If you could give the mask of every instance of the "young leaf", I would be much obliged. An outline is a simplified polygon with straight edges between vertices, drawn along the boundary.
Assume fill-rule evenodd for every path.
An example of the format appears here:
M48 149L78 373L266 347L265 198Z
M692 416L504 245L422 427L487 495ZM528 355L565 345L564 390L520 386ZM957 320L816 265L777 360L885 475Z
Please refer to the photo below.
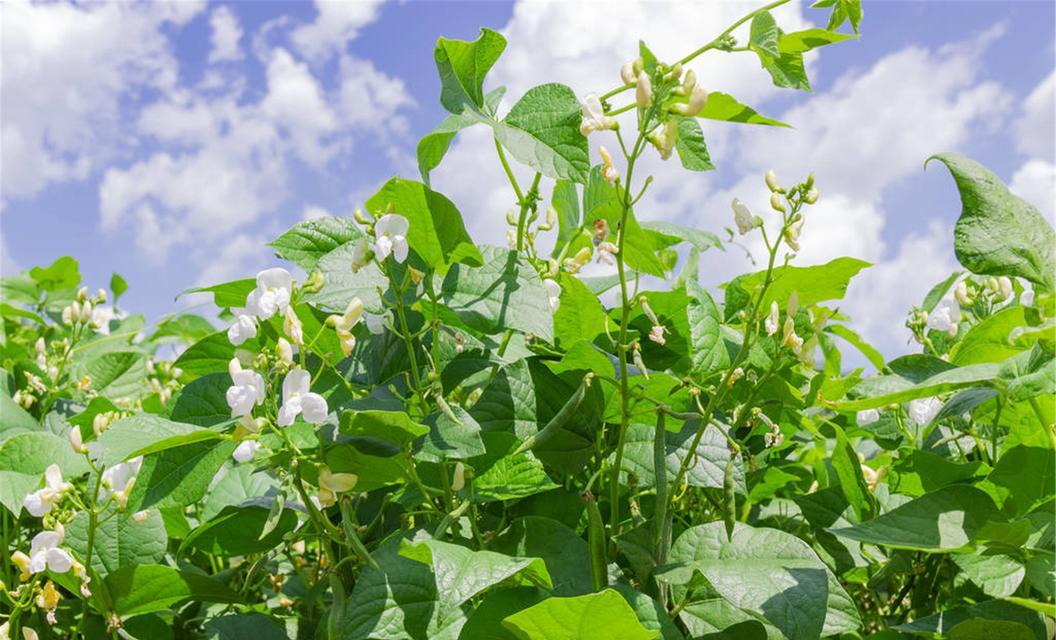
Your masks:
M533 87L516 103L502 122L493 124L496 137L514 158L550 178L569 180L585 184L590 167L588 142L579 129L582 117L582 109L573 90L563 84L551 83Z
M840 33L817 28L794 32L781 34L778 41L778 49L783 53L800 53L824 46L856 38L854 35Z
M771 301L776 301L783 308L793 292L797 293L799 305L808 305L843 297L851 278L861 270L872 265L861 260L846 257L835 259L823 265L804 267L785 266L774 268L772 281L759 308L766 310ZM735 318L737 313L748 305L751 295L764 283L765 271L737 277L725 285L725 318L727 322Z
M749 46L761 54L774 59L780 55L778 48L779 29L773 15L768 11L761 11L753 17L750 28Z
M222 583L199 573L177 571L167 566L152 564L140 564L123 567L109 574L105 581L106 589L112 599L114 613L124 617L165 610L180 602L191 598L207 602L232 603L239 602L241 598Z
M720 92L709 92L706 104L697 117L702 118L727 122L784 127L790 127L786 123L760 115L753 109L741 103L728 94Z
M466 107L481 109L484 105L483 81L486 74L499 58L506 46L506 39L498 32L484 28L477 39L471 42L441 38L437 42L434 55L441 82L441 104L452 114L461 114Z
M344 244L361 238L362 234L351 218L335 216L327 216L300 222L267 245L274 249L277 256L296 264L309 273L315 269L319 259L331 251Z
M128 287L127 283L124 278L115 272L112 274L110 282L110 288L113 295L113 301L116 305L117 300L127 291Z
M698 122L693 118L681 116L675 116L678 124L678 130L675 147L684 168L694 171L707 171L715 168L711 161L701 128Z
M598 593L568 598L550 598L506 618L503 623L520 640L609 640L615 638L623 640L655 640L659 634L642 626L633 610L619 593L609 588Z

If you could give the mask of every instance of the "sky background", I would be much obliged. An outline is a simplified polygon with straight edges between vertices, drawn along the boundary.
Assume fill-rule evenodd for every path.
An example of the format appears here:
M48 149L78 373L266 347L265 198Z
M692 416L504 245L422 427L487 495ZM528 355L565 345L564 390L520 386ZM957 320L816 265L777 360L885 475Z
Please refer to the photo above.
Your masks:
M0 5L3 50L0 66L0 269L7 274L73 254L90 286L105 287L115 270L131 285L122 306L156 317L195 302L173 296L186 288L246 277L278 262L263 244L303 218L328 214L347 215L393 174L416 178L415 143L444 117L432 52L438 36L473 40L481 26L501 30L510 42L484 87L508 86L504 110L529 87L552 80L569 84L580 96L616 86L619 68L643 37L661 59L675 59L705 43L759 2L286 2L282 1L46 4L9 0ZM1056 3L1050 1L866 1L861 38L807 55L813 93L774 88L752 54L710 53L694 65L700 82L795 126L787 130L701 121L717 171L693 174L651 155L641 164L657 178L636 211L640 219L673 221L720 233L733 222L729 202L736 196L764 216L768 197L761 175L772 166L787 185L814 171L823 198L808 212L799 264L813 264L848 254L874 263L854 280L842 307L860 331L890 356L908 351L905 311L955 268L951 229L961 207L951 179L941 165L922 166L931 153L953 150L981 161L1052 219L1056 186L1054 115ZM506 211L514 204L485 128L479 127L461 133L433 178L433 187L454 199L478 243L504 244ZM751 268L743 250L707 253L700 273L711 288ZM825 25L828 12L792 2L774 13L785 31ZM590 138L595 163L597 144L615 141L597 133Z

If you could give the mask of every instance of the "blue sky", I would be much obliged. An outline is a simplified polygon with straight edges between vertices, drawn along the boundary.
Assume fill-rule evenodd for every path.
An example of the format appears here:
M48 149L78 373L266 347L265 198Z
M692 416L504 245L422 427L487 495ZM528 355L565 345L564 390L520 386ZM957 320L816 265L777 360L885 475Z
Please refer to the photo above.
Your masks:
M4 274L74 254L91 286L104 286L116 270L132 285L124 304L153 316L185 306L172 297L187 287L249 276L275 262L263 244L306 215L347 214L392 174L415 176L414 144L443 118L432 51L438 36L472 39L482 25L504 31L511 46L489 77L489 86L508 85L514 98L532 85L554 80L568 83L579 94L610 88L639 36L672 59L706 41L755 4L742 2L649 3L359 2L191 2L144 4L35 5L16 1L3 4L2 135L0 249ZM763 209L762 172L771 165L790 181L813 169L823 196L804 230L803 262L819 262L848 253L875 263L850 290L845 306L865 334L890 353L906 350L901 314L954 267L951 228L960 208L951 182L938 166L922 171L923 160L932 152L954 149L983 161L1051 218L1056 177L1053 121L1055 4L1043 0L988 2L866 2L862 38L810 55L813 94L774 89L750 56L721 55L697 68L702 81L797 127L793 130L704 125L718 171L692 175L656 160L645 166L658 177L638 216L677 221L717 231L730 224L729 200L734 196ZM485 132L471 130L457 140L433 182L459 205L472 231L487 242L503 242L503 215L510 202ZM705 259L705 284L713 286L750 267L737 250ZM824 24L827 13L792 3L775 14L786 31Z

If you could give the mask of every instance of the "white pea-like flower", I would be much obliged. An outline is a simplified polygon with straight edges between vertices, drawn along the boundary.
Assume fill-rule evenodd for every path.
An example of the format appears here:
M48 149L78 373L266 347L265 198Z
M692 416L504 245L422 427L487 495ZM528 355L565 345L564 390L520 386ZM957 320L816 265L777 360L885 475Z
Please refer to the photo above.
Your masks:
M125 462L117 464L106 469L102 475L102 498L111 493L114 499L121 507L125 506L135 484L136 477L142 467L143 457L139 456Z
M961 316L959 303L955 300L945 297L928 316L927 323L927 328L946 332L952 337L956 336Z
M597 262L612 266L615 265L615 260L613 256L619 253L619 248L613 243L606 241L601 241L597 247Z
M942 401L936 397L930 397L910 401L908 411L909 416L913 421L922 426L930 424L940 411L943 405Z
M804 222L801 218L787 227L784 235L786 243L793 251L799 251L800 247L799 240Z
M247 314L253 315L261 319L267 319L284 310L288 305L292 296L293 278L287 270L280 268L271 268L258 273L256 279L257 287L247 295L245 310Z
M764 327L768 336L773 336L778 330L780 326L780 321L779 317L780 311L779 306L776 300L771 302L769 313L767 317L764 321Z
M856 417L857 425L863 426L877 422L879 420L880 414L877 409L868 409L857 412Z
M1000 300L1003 301L1010 299L1014 292L1012 281L1006 276L1001 276L998 280L998 292L1000 296Z
M240 346L248 340L257 336L257 326L256 321L253 316L244 313L238 315L236 320L229 328L227 334L228 338L232 345L236 346Z
M582 121L580 129L581 133L585 136L589 135L591 132L601 130L614 129L618 127L617 121L613 118L605 115L603 107L597 95L592 93L587 95L582 104Z
M636 102L639 108L646 108L652 100L652 89L650 77L644 70L638 74L636 82Z
M235 449L232 454L232 458L239 463L244 463L250 461L259 450L261 446L257 440L243 440Z
M1033 307L1035 294L1033 289L1029 289L1023 291L1020 295L1019 302L1021 306L1028 307Z
M794 321L792 317L787 317L783 326L783 336L781 344L782 347L788 347L792 350L798 352L803 345L803 339L796 334Z
M65 573L73 567L73 558L67 551L60 546L64 540L65 533L62 524L57 524L55 530L40 532L32 539L29 556L29 573L36 574L48 570L57 573Z
M560 304L561 288L560 284L554 279L547 278L543 280L543 284L546 290L549 304L552 311L557 311Z
M242 369L240 362L237 357L231 360L229 364L229 373L232 379L232 386L227 389L226 399L233 416L243 416L251 413L254 407L263 402L265 395L265 384L261 375L255 371Z
M87 449L83 442L83 438L81 432L80 427L74 426L69 433L69 438L71 447L75 453L82 454L87 452Z
M60 467L56 464L52 464L45 469L45 486L27 495L23 502L23 506L33 517L42 517L51 511L53 505L68 491L73 488L71 484L63 480Z
M280 361L287 365L293 365L293 348L289 341L282 337L279 337L276 344L275 353Z
M303 325L296 313L293 306L287 306L283 314L283 330L293 343L299 345L303 344Z
M406 235L409 230L409 220L403 216L396 214L386 214L376 221L374 229L376 253L379 259L383 261L391 254L398 263L402 263L406 260L408 253L408 246Z
M326 418L329 412L326 401L322 396L310 391L311 378L309 372L303 369L298 368L290 371L284 379L282 388L283 394L283 402L278 414L277 425L282 426L289 426L293 423L297 415L303 415L305 421L314 424L322 423Z
M755 216L751 212L745 204L737 198L734 198L731 204L735 219L736 225L740 234L745 235L753 229L757 227L761 221Z
M334 473L327 467L325 466L320 469L318 479L319 486L318 503L317 507L328 507L336 504L336 494L350 491L354 488L358 481L358 475L349 473Z
M620 67L620 77L624 84L628 85L636 83L636 78L633 61L627 61Z
M679 114L690 117L698 115L706 105L708 96L707 91L700 85L694 84L687 103L677 103L672 109Z
M349 356L357 343L352 332L363 316L364 312L364 306L361 300L357 297L353 297L349 302L343 314L330 316L328 320L334 327L342 348L345 357Z
M614 164L612 157L608 151L604 146L599 146L598 149L603 161L601 172L602 177L610 184L614 184L620 178L619 173Z
M665 334L667 330L665 326L658 324L652 326L648 338L656 344L663 345L666 343Z

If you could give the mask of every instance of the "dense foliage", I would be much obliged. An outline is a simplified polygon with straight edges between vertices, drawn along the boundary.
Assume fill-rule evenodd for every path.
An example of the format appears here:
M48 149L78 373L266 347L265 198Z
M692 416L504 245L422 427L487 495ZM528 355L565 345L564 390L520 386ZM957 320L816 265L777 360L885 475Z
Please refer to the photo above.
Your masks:
M0 638L505 639L976 638L1051 639L1054 611L1054 232L1045 219L978 163L950 153L934 157L955 179L964 206L952 239L963 270L937 285L906 320L922 349L889 361L854 332L837 306L849 282L868 263L848 257L815 266L794 265L819 189L811 175L792 185L767 172L768 203L734 201L729 239L760 240L762 269L723 284L720 302L698 282L699 255L726 245L716 234L672 224L639 222L634 208L651 182L635 167L644 154L678 155L670 170L711 170L701 120L782 127L724 93L708 92L687 66L705 52L756 56L778 86L808 90L803 52L854 37L862 14L858 0L820 0L832 12L828 28L785 33L769 11L783 0L752 12L678 63L659 62L644 43L612 92L582 98L561 83L533 87L505 111L503 87L485 92L484 77L506 47L503 35L485 29L475 42L440 39L435 55L447 117L418 147L420 180L393 177L352 216L303 221L270 243L276 254L296 266L194 291L210 295L227 327L188 312L150 323L120 307L123 279L92 295L70 257L1 280L0 535L7 553L0 565ZM489 126L512 190L508 247L475 245L454 202L430 187L429 176L460 129ZM589 143L601 130L616 144L594 164ZM846 367L841 348L877 371ZM518 183L511 161L532 171L531 184Z

